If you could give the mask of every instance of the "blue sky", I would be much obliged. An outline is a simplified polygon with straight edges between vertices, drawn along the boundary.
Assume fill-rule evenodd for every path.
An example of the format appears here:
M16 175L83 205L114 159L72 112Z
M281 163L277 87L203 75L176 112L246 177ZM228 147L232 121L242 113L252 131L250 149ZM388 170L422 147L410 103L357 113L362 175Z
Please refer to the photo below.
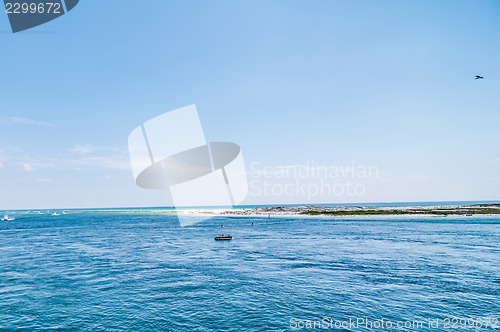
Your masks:
M496 1L275 1L149 1L145 4L120 0L85 0L63 17L25 32L11 34L6 14L0 16L1 61L0 152L0 209L141 206L169 205L169 193L136 188L128 163L127 136L139 124L166 111L196 103L208 140L239 143L248 168L305 165L312 162L324 166L376 166L379 171L375 178L354 179L365 187L364 195L318 195L306 198L302 195L250 195L247 204L269 203L464 200L499 200L500 176L499 138L500 36L500 3ZM278 184L290 181L272 177L266 180ZM473 80L475 74L485 75L485 81ZM314 183L318 179L301 179L301 184ZM345 184L345 177L327 180ZM263 185L261 179L254 176L255 186Z

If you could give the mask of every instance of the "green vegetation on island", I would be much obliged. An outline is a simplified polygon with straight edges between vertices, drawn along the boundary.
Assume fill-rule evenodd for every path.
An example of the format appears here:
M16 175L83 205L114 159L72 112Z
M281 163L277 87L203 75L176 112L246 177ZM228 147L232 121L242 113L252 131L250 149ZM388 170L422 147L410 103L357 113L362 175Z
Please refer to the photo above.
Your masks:
M440 206L418 207L379 207L375 208L361 207L338 207L334 208L326 207L313 207L309 209L304 209L298 214L307 215L320 215L343 216L362 216L385 215L435 215L439 216L454 215L481 215L500 214L500 204L476 204L478 205L462 206Z
M341 216L352 215L356 216L357 215L411 215L420 214L443 215L445 216L451 213L447 211L431 210L400 210L396 209L386 210L379 210L369 209L367 210L352 210L322 211L304 211L299 214L312 215L336 215Z

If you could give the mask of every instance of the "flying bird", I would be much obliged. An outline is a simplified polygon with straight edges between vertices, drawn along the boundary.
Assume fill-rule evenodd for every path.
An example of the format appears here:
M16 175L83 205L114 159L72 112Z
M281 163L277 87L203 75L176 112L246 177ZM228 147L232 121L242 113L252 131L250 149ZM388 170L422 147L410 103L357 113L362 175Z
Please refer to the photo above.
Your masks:
M475 77L476 81L478 79L484 79L484 77L479 75L475 75Z

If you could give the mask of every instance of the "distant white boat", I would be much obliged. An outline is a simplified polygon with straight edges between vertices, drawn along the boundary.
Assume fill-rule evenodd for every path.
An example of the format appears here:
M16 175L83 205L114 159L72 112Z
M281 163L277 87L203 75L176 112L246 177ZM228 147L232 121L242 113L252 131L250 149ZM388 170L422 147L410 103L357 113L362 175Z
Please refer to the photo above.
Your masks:
M51 215L56 216L60 215L56 213L58 212L55 212Z
M232 236L228 234L224 235L223 233L222 235L218 235L213 238L217 241L226 240L232 240Z
M8 215L5 215L2 219L2 221L9 221Z

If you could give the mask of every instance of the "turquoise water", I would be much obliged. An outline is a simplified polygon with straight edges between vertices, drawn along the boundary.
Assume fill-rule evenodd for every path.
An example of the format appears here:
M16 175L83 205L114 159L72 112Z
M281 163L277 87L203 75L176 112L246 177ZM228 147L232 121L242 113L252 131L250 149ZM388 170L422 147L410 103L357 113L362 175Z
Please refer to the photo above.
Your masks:
M174 217L168 216L125 213L75 213L59 216L18 214L8 215L17 219L0 223L0 330L77 330L254 331L280 331L305 326L305 320L318 321L324 318L339 322L358 319L400 321L424 321L438 318L439 330L444 330L445 319L453 317L488 320L500 318L500 217L352 218L215 218L191 227L179 228ZM227 242L213 241L213 235L230 232L234 239ZM364 325L336 330L366 331L373 330ZM420 328L401 328L397 330L432 330L426 324ZM490 327L471 330L495 330Z

